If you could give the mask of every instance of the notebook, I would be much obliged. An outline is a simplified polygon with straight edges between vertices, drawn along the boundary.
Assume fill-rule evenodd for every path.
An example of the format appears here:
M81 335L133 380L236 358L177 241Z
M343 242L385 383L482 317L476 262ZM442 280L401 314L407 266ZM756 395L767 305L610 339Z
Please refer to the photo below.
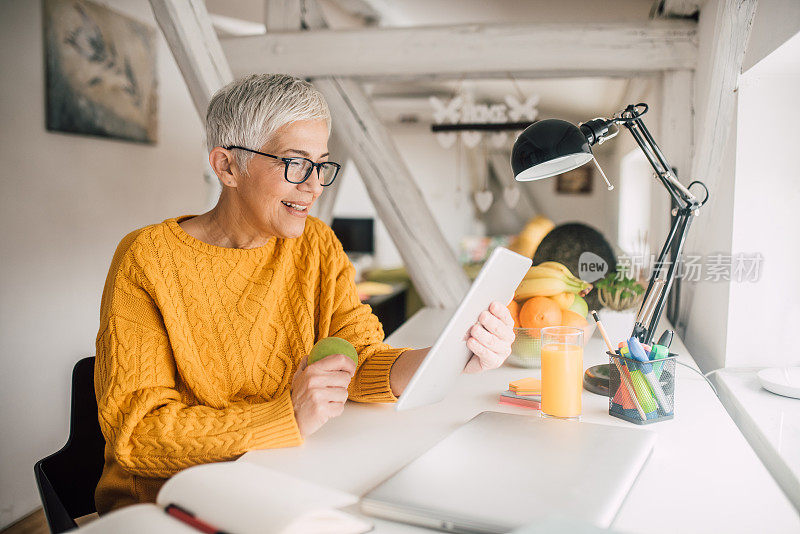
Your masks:
M360 534L372 530L372 524L339 509L359 502L356 496L321 486L247 462L220 462L188 468L169 479L158 493L157 504L138 504L120 509L89 523L80 529L80 533L94 533L139 534L149 532L162 532L168 534L197 534L199 530L165 511L170 505L177 506L179 510L190 514L214 530L242 534L327 534Z
M602 528L608 528L654 447L656 436L652 431L504 413L486 411L478 415L365 495L361 502L361 510L368 515L454 532L504 533L557 516L565 516ZM514 491L499 493L513 483Z

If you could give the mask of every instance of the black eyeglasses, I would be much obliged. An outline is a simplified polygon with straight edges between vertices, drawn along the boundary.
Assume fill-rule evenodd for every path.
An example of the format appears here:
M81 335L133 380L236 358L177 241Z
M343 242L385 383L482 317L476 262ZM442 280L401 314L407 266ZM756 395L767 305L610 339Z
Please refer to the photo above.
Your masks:
M282 161L285 166L285 178L289 183L298 184L305 182L315 167L322 186L328 186L332 184L341 168L340 164L333 162L326 162L316 163L309 159L302 157L280 157L236 145L223 147L228 150L233 149L239 149Z

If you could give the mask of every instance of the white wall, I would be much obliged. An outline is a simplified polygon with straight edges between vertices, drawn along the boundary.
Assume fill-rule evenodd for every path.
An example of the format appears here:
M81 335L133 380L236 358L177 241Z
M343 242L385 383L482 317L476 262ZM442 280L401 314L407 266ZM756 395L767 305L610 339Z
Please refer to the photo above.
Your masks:
M519 187L525 187L529 189L542 213L557 225L570 222L580 222L591 226L600 231L613 248L616 244L617 221L616 208L618 190L609 191L597 169L590 162L593 184L591 193L577 195L556 193L556 179L553 178L521 183ZM596 157L612 184L618 185L618 172L609 154L612 141L601 147L592 147Z
M475 220L475 211L471 195L472 188L464 157L459 158L459 152L456 148L444 149L437 143L428 126L395 124L390 126L392 137L446 240L457 255L461 238L468 235L483 235L482 225ZM376 219L375 232L376 247L375 267L393 268L403 265L402 259L384 225L380 221L355 166L349 163L345 170L334 207L334 216L345 217L372 217Z
M619 176L619 183L615 193L619 196L619 204L625 208L618 211L618 220L617 243L621 250L628 254L649 254L649 248L645 250L638 249L638 242L642 233L649 233L650 227L653 191L655 183L653 176L654 171L643 152L638 148L623 157L620 165ZM658 193L667 193L659 189Z
M682 298L690 303L689 312L681 319L686 321L683 341L700 367L705 371L725 366L727 346L729 295L730 285L728 281L701 281L697 282L683 281L682 286ZM713 206L707 206L702 208L690 227L684 253L684 258L691 255L703 257L702 264L711 255L721 253L730 253L732 245L733 204L736 149L736 132L734 128L725 147L720 185L716 189L711 191Z
M679 329L684 337L684 342L702 369L707 370L743 363L743 359L731 355L739 349L731 343L730 333L735 337L742 332L733 332L734 328L742 329L747 325L729 321L729 304L732 311L737 305L738 293L728 281L705 280L698 283L683 283L682 325ZM738 187L745 188L750 179L743 178L740 182L738 175L742 170L737 167L737 150L757 152L750 141L737 142L738 136L744 133L736 127L736 118L730 126L731 133L726 144L718 181L711 193L711 201L700 212L693 224L686 245L686 253L701 256L707 261L709 255L756 251L738 248L744 246L750 248L751 243L743 241L734 242L734 220L740 229L739 219L743 212L734 210L736 197L742 199ZM796 0L761 0L758 5L744 60L745 67L770 53L791 35L800 30ZM708 0L702 7L698 28L699 54L695 80L695 139L699 139L699 133L716 118L707 116L706 101L710 88L711 54L719 25L718 17L725 0ZM762 232L760 236L763 241L769 236L779 240L797 239L788 231L773 223L769 232ZM771 205L761 214L772 222ZM761 128L759 133L766 138L768 130ZM783 213L778 210L778 222ZM705 179L696 175L693 179ZM768 105L767 101L757 105Z
M676 325L686 345L701 368L707 370L724 366L726 346L728 301L728 283L724 281L718 282L682 282L681 324ZM699 214L692 222L684 249L684 256L695 255L702 257L731 250L732 205L735 167L735 122L731 124L732 131L725 146L722 166L716 187L712 187L709 203L701 209ZM702 6L698 23L698 63L695 75L695 117L694 138L697 143L704 128L713 123L714 117L706 117L707 104L711 83L712 62L711 58L720 25L719 18L726 0L709 0ZM692 176L691 180L698 179L708 183L708 177Z
M455 147L445 149L440 146L427 125L390 124L389 128L396 144L427 204L452 250L458 254L461 237L485 234L483 224L477 220L472 194L476 178L474 172L467 167L469 159ZM520 183L519 187L530 188L543 214L558 224L577 221L596 227L614 247L616 243L616 216L614 200L617 191L609 192L599 173L595 172L592 193L587 195L567 195L556 193L555 179ZM346 166L334 208L334 217L372 217L376 219L374 267L390 268L403 265L402 259L385 227L380 221L355 166L351 164ZM598 159L611 180L618 180L608 150L596 151ZM503 199L496 195L493 202L503 204Z
M797 207L800 203L800 167L797 162L796 126L800 121L800 102L797 97L800 80L800 32L741 76L739 91L735 192L733 200L733 253L761 254L763 258L758 274L753 270L753 280L733 280L730 285L730 299L726 366L773 366L800 365L800 353L794 349L796 337L794 326L800 324L800 289L795 282L800 261L800 240L796 237ZM748 261L747 267L755 266Z
M0 22L0 92L2 193L0 197L0 258L0 356L3 371L0 378L0 528L41 506L32 473L33 463L64 445L68 429L70 369L79 358L94 354L101 293L109 264L117 242L132 229L176 215L201 211L205 203L205 187L201 178L204 162L201 124L166 44L159 35L158 59L159 89L159 143L153 146L45 131L45 98L41 1L3 1L3 16ZM156 28L146 0L118 0L103 3Z

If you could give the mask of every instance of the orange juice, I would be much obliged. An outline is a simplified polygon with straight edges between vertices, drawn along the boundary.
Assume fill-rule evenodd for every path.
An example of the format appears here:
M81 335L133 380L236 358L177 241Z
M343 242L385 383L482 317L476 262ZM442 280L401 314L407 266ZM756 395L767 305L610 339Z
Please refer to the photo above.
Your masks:
M581 413L582 367L583 346L553 343L541 346L541 411L544 415L567 418L578 417Z

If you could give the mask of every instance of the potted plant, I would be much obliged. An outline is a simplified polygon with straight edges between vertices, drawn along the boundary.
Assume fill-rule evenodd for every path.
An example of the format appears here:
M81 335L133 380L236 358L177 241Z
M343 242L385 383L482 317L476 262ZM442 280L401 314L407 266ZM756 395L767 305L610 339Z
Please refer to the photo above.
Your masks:
M636 280L627 276L627 272L623 266L617 266L617 271L609 273L602 279L595 283L599 301L605 307L600 313L600 319L603 323L610 340L614 344L629 338L633 329L635 318L641 303L645 290L643 286Z

